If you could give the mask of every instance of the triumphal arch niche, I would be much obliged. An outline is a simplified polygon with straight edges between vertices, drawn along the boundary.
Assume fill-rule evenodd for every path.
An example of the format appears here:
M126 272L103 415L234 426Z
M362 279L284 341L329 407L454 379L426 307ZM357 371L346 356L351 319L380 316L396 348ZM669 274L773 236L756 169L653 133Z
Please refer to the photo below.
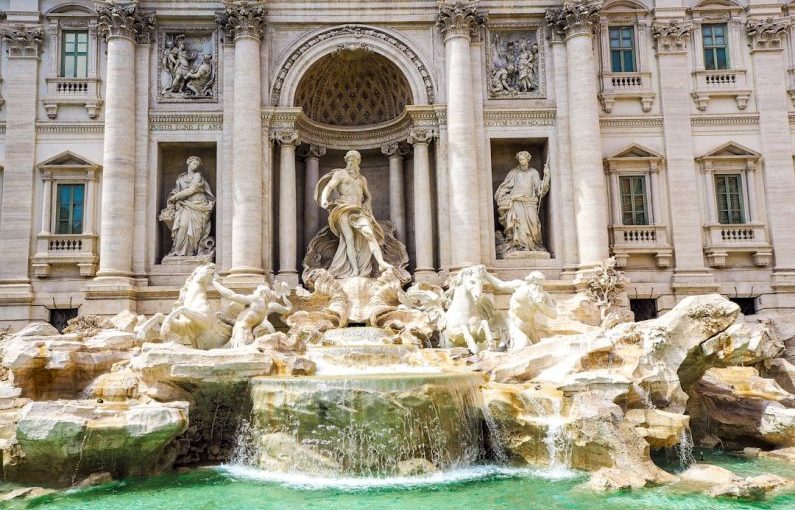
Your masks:
M328 228L328 211L320 206L316 191L322 178L334 169L345 168L347 151L356 150L361 158L360 171L368 183L374 217L379 219L385 238L397 241L401 246L389 255L395 264L419 277L432 276L436 265L435 227L440 205L433 191L444 184L437 181L440 149L440 127L444 122L444 110L434 106L436 87L425 63L414 48L386 29L357 25L347 25L310 33L280 60L270 99L275 106L270 121L270 137L277 147L273 168L278 188L276 217L279 279L296 283L300 272L306 273L325 264L318 252L318 235Z

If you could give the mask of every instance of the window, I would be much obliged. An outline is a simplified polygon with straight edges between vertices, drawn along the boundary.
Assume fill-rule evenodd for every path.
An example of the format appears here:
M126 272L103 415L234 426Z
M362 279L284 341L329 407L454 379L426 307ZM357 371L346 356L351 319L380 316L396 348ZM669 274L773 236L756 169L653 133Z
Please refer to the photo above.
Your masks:
M609 27L609 36L611 63L611 68L612 72L635 72L634 31L633 27Z
M645 176L637 176L620 176L619 183L621 194L622 222L625 225L649 225L649 220L647 210L646 187L646 181Z
M56 221L56 234L81 234L83 230L84 184L58 184L57 188Z
M715 188L717 197L718 219L720 224L741 224L745 222L744 216L742 192L742 182L740 174L715 174Z
M729 68L728 61L728 47L726 35L727 33L727 25L723 24L708 24L702 26L704 57L705 70L720 70Z
M656 299L629 299L630 308L634 315L636 321L643 321L657 318L658 314Z
M88 51L88 31L64 31L62 35L61 72L61 77L70 78L87 78Z

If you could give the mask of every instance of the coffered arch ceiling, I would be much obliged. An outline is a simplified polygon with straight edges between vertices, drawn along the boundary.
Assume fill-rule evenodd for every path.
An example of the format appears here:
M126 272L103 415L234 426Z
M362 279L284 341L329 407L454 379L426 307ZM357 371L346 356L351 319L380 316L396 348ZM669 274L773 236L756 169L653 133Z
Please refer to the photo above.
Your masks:
M294 106L301 107L306 115L315 122L333 126L365 126L383 123L398 118L406 105L412 104L412 91L408 81L399 68L387 58L377 53L363 49L344 49L328 55L315 62L306 72L301 79L295 95Z

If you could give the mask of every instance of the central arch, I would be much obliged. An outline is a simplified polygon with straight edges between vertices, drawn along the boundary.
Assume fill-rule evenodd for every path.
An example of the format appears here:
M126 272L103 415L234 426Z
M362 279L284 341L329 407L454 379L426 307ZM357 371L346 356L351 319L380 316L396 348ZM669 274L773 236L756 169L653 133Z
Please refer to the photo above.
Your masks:
M281 107L290 107L297 104L296 97L300 82L313 65L325 57L346 50L354 50L377 54L384 58L394 65L406 79L411 92L411 104L420 105L434 104L436 87L428 68L415 49L398 35L387 29L352 24L318 30L307 35L296 43L297 48L280 59L271 93L271 105Z

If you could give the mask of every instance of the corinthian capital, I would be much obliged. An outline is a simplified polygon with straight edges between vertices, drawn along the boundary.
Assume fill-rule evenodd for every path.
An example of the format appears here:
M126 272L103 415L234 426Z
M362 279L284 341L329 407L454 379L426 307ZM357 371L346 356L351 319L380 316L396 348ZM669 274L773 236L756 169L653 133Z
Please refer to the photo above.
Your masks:
M670 21L666 23L657 22L652 25L652 32L656 42L658 53L673 53L686 51L690 33L692 29L692 25L688 22L680 21Z
M435 132L433 129L421 128L413 128L409 134L407 141L409 144L414 145L418 143L423 144L428 144L432 142L435 136Z
M234 39L248 37L260 40L266 23L265 19L267 12L259 1L224 1L225 10L217 14L216 19L217 23Z
M577 34L591 34L598 23L598 19L602 4L601 0L578 0L576 1L565 1L561 7L553 8L547 10L545 16L545 20L547 24L553 32L561 37L565 37Z
M115 37L124 37L135 40L147 40L155 23L155 14L151 12L143 12L139 10L137 1L99 1L94 3L98 14L98 21L97 25L99 34L106 38Z
M783 50L783 45L782 39L785 35L790 23L789 19L785 18L774 19L769 17L768 19L749 19L746 24L746 31L749 38L752 51L765 50Z
M39 48L44 36L44 32L41 26L37 25L28 25L21 24L0 28L0 34L8 46L9 50L9 56L15 58L34 57L38 57Z
M445 37L460 36L472 37L477 35L484 25L487 19L487 15L479 10L479 0L438 0L439 13L437 17L436 25L440 27L442 33Z

